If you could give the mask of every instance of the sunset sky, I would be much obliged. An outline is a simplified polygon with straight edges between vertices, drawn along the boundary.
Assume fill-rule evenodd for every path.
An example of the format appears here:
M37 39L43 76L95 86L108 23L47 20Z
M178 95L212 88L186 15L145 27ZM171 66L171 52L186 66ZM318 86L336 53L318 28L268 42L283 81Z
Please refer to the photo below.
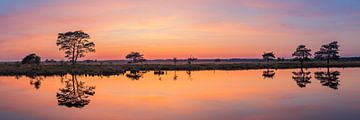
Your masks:
M36 53L44 59L64 59L64 55L55 44L58 33L63 32L79 30L89 33L96 46L97 53L88 54L84 59L96 59L100 60L115 59L124 59L125 54L133 51L138 51L144 53L146 58L153 59L178 57L185 58L191 55L200 58L259 58L263 52L272 51L279 57L289 57L298 44L305 44L314 51L318 50L321 45L336 40L341 44L341 56L360 56L360 0L0 0L0 7L0 60L4 61L19 60L29 53Z

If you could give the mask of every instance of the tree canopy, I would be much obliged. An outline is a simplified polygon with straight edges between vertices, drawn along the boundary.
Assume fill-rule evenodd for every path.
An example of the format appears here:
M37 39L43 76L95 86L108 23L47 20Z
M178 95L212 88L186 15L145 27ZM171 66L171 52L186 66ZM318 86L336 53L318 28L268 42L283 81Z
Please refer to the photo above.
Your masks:
M331 59L338 59L340 57L339 54L339 46L337 41L333 41L335 42L332 42L328 44L322 45L319 51L317 52L315 52L315 59L327 60L328 64L329 63Z
M130 63L135 63L147 61L146 60L144 57L144 55L138 52L132 52L128 54L127 54L125 58L131 60Z
M190 56L187 61L189 63L187 64L191 64L195 61L199 59L192 56Z
M295 51L292 55L292 56L296 58L293 59L298 60L301 62L302 65L305 60L309 60L309 56L310 58L312 54L310 53L311 51L312 50L305 47L307 46L303 45L299 45Z
M26 56L22 59L21 63L24 64L40 64L41 60L41 57L36 55L37 54L30 54Z
M264 60L269 61L270 60L274 60L276 58L273 52L269 52L267 53L265 52L262 56Z
M59 50L61 50L65 51L65 57L69 59L72 63L72 64L76 64L76 63L79 57L80 58L85 57L85 53L91 52L95 52L95 45L94 43L89 41L90 37L88 34L82 31L75 31L73 32L69 31L71 32L60 33L58 34L58 38L56 43L58 47L59 46L60 46Z

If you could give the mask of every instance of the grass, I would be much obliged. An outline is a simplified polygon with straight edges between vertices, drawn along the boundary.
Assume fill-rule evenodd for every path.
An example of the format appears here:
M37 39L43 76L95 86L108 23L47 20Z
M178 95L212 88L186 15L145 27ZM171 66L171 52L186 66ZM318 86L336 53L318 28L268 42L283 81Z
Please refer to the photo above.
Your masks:
M215 63L207 62L197 62L193 64L186 64L180 63L176 65L171 63L163 64L165 63L137 64L131 64L95 63L81 63L75 66L73 66L66 64L53 64L43 63L39 65L23 65L19 63L0 63L0 74L1 76L32 75L63 75L68 74L91 75L116 75L123 74L127 71L132 70L237 70L260 69L281 69L298 68L302 67L299 62L291 61L274 61L270 62L219 62ZM314 61L312 62L305 62L303 66L307 68L333 67L343 67L341 68L350 67L360 67L360 61L332 61L329 65L322 61Z

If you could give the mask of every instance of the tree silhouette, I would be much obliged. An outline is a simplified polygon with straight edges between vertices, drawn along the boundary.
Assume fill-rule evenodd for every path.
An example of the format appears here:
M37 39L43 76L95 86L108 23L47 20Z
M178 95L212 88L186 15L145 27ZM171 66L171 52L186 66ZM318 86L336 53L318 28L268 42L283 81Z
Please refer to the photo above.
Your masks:
M192 71L191 70L187 70L186 73L188 76L188 78L191 82L192 80Z
M40 89L41 85L41 81L43 81L44 77L40 76L28 75L26 77L30 78L30 85L34 86L35 89Z
M177 72L175 69L174 73L173 80L177 80L178 79Z
M147 60L143 58L145 57L143 57L144 55L138 52L132 52L128 54L127 54L125 58L131 60L129 63L136 63L141 62L141 63Z
M293 72L292 71L293 75L292 79L296 81L297 85L301 88L306 87L306 85L311 83L311 81L310 81L312 77L311 76L311 72L305 71L304 71L302 67L301 70L298 72Z
M40 57L35 54L30 54L28 55L22 59L21 63L24 64L38 64L36 65L40 64L41 60L41 57Z
M78 82L77 77L76 75L72 75L72 78L65 81L65 85L66 84L64 88L60 88L58 93L57 94L58 105L62 106L71 107L81 108L90 103L90 101L89 97L94 95L95 93L95 86L85 86L85 82L79 81Z
M327 60L328 65L331 62L329 61L333 59L335 60L339 58L341 56L337 55L339 54L339 46L337 41L333 41L335 42L332 42L328 44L322 45L319 51L317 52L315 52L315 59Z
M274 70L270 70L268 69L264 71L263 72L262 77L263 75L264 79L268 78L272 78L270 79L274 78L275 74L276 74Z
M159 77L160 82L162 79L162 75L166 74L165 73L165 72L160 70L156 70L155 72L154 70L154 75L158 75Z
M302 66L303 64L303 62L307 60L309 60L309 58L312 54L310 53L311 51L312 50L305 47L307 46L303 45L299 45L296 50L292 55L292 56L296 58L293 59L300 61Z
M69 59L72 63L74 66L77 62L78 58L85 57L85 53L91 52L95 52L95 45L94 43L89 41L90 37L87 33L85 33L82 31L75 31L73 32L59 33L58 36L57 43L56 41L57 46L60 46L59 50L61 50L65 51L65 57Z
M265 61L275 60L274 59L276 58L273 52L266 53L266 51L262 56Z
M187 60L188 64L192 64L194 61L199 60L191 55Z
M132 80L138 80L143 77L143 75L147 72L143 71L130 71L130 73L126 74L126 78L127 77Z
M174 56L173 61L174 65L176 65L179 60L175 57Z
M340 81L338 75L339 77L340 73L339 71L330 71L330 68L327 68L327 71L325 71L315 72L315 78L319 80L320 80L320 82L323 86L327 86L333 89L338 89L339 83Z

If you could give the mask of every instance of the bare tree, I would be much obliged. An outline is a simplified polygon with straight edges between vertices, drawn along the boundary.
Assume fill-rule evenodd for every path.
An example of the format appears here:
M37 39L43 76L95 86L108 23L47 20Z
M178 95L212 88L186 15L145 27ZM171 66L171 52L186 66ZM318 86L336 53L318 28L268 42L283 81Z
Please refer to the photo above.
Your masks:
M305 47L307 46L303 45L299 45L295 51L292 55L292 56L296 58L293 59L300 61L302 66L303 64L303 62L307 60L309 60L309 58L312 54L310 53L311 51L312 50Z
M85 57L85 53L91 52L95 52L95 45L94 43L89 41L90 37L87 33L85 33L82 31L77 31L71 32L72 31L64 33L59 33L58 36L57 43L56 41L57 46L60 46L59 50L61 50L65 51L65 57L69 59L72 63L74 66L77 62L78 58Z

